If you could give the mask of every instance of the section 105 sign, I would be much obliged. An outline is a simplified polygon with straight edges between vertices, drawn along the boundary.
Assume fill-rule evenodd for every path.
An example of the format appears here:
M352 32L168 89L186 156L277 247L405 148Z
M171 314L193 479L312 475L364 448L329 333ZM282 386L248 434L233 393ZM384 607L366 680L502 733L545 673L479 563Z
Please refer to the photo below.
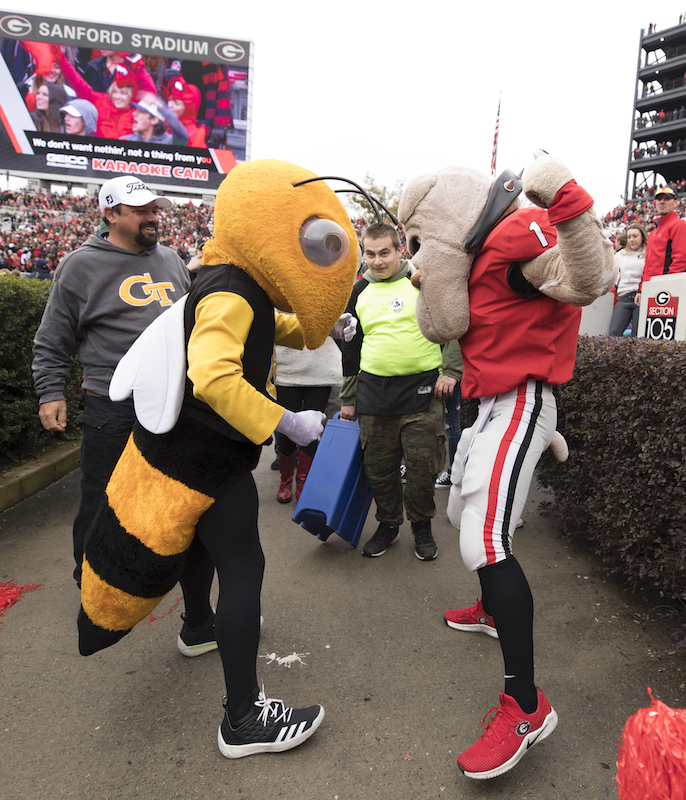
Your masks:
M675 329L679 298L671 295L667 290L661 290L653 297L648 297L644 337L656 340L673 340L675 336Z

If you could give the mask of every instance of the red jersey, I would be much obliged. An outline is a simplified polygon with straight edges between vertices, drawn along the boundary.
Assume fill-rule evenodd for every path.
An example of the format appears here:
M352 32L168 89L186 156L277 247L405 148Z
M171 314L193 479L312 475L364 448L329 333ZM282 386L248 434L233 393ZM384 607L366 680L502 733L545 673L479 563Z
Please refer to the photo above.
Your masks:
M642 291L642 284L657 275L682 272L686 271L686 221L679 218L675 211L659 218L658 227L649 233L645 263L639 292Z
M536 207L518 210L509 215L494 228L474 262L469 282L470 327L460 341L464 362L464 373L461 383L461 393L469 399L507 393L531 378L550 384L566 383L572 377L575 361L581 309L545 296L525 281L516 264L534 259L557 244L556 227L550 223L547 210Z

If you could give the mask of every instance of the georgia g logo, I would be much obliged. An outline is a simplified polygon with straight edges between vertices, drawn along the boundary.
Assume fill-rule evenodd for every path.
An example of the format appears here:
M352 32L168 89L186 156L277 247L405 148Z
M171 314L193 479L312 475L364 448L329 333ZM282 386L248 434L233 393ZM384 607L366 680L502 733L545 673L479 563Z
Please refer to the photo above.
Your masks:
M149 273L141 275L133 275L126 279L121 285L119 289L119 295L123 301L132 306L145 306L157 300L164 307L172 305L172 301L167 294L168 291L176 291L172 282L164 282L154 283ZM141 287L145 297L136 297L132 292L132 288L138 285Z

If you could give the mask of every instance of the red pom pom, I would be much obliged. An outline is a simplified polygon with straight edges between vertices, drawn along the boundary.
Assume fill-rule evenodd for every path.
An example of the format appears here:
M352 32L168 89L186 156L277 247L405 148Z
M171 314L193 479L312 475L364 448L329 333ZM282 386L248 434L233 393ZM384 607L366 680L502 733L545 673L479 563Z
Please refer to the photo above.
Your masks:
M650 708L641 709L627 720L619 745L617 780L620 800L686 800L686 710L670 708L660 701L653 698L652 690L647 688L652 701Z
M23 45L31 54L36 62L36 66L35 70L36 74L43 77L47 75L52 71L53 63L57 60L53 48L50 44L37 42L22 41Z
M4 616L6 610L10 608L19 600L25 592L34 590L43 586L43 584L38 584L19 586L10 581L5 583L0 583L0 617ZM2 625L2 620L0 620L0 625Z

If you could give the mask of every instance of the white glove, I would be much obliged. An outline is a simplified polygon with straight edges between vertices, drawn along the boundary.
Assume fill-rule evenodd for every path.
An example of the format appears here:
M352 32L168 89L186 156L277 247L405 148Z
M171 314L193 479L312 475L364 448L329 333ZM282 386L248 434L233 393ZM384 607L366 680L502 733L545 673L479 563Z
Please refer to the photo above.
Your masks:
M351 341L356 332L357 324L357 319L348 312L345 312L340 316L338 321L332 329L329 335L337 339L343 339L347 342Z
M296 444L303 447L320 438L323 432L326 415L321 412L313 410L307 410L299 412L292 412L286 409L275 431L283 434Z

